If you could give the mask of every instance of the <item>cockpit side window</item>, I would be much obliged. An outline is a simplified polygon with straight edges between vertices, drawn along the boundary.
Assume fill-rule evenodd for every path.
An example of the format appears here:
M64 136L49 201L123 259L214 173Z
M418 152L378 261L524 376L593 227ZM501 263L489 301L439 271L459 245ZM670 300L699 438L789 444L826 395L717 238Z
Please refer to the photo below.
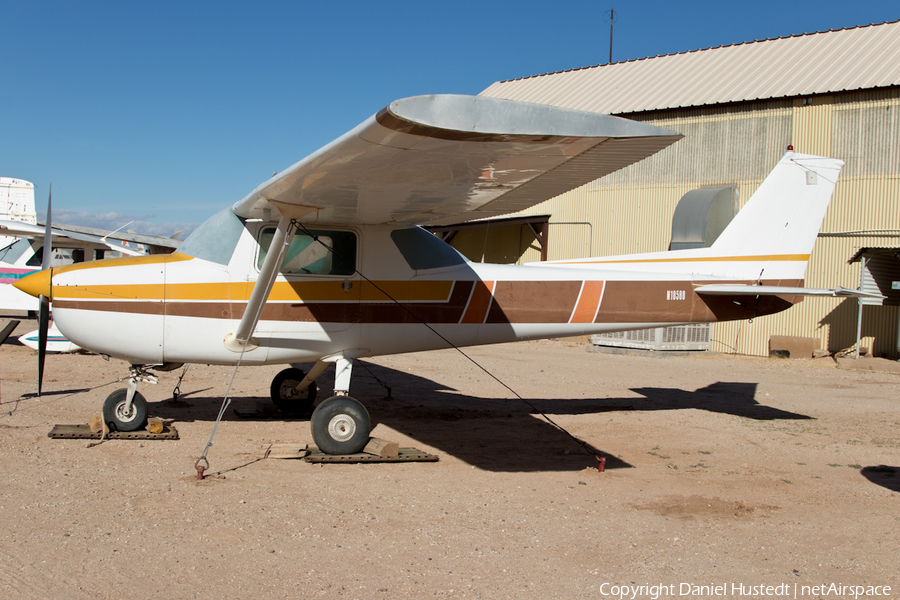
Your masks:
M211 217L197 228L181 245L178 250L179 253L198 258L223 265L227 265L230 261L244 228L244 222L228 207Z
M13 243L0 249L0 260L13 265L32 245L31 240L24 238L20 238Z
M351 275L355 273L357 242L356 236L353 232L343 231L309 230L309 235L305 232L295 234L283 260L281 270L282 274ZM266 227L261 230L259 239L260 247L256 268L261 268L275 232L275 227Z

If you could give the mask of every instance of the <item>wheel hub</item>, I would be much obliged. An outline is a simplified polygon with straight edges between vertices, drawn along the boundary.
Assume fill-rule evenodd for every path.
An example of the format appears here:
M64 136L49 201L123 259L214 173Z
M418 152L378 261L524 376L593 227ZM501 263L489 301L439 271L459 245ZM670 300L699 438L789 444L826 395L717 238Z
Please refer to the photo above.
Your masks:
M280 391L281 397L287 400L304 399L309 395L308 388L301 392L296 392L296 386L300 383L299 381L287 380L282 385Z
M126 403L124 401L116 405L115 410L116 417L123 422L128 422L132 420L135 416L137 411L133 403L130 410L126 411Z
M344 414L334 416L329 422L328 431L331 438L339 442L343 442L352 438L356 431L357 427L355 420L348 415Z

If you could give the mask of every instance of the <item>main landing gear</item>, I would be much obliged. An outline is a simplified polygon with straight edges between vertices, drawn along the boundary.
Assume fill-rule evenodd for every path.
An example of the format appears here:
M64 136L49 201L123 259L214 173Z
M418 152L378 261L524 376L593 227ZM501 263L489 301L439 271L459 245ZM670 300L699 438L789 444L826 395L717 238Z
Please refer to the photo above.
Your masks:
M317 395L317 387L314 381L306 382L306 375L302 370L295 368L289 368L280 372L273 380L270 387L270 395L273 402L281 412L290 415L307 413L311 410Z
M321 402L312 413L310 424L314 443L322 451L328 454L354 454L363 449L370 438L371 422L368 412L360 402L348 395L352 366L352 360L341 356L322 359L306 374L295 368L286 369L277 375L271 385L271 396L274 403L284 412L303 412L311 407L317 393L314 381L332 361L336 363L335 386L334 395Z

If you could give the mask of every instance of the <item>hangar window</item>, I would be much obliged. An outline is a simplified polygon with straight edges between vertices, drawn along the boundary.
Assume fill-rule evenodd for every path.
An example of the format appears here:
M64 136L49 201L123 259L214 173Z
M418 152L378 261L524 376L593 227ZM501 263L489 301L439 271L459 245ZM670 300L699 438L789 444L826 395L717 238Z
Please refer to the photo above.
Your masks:
M282 262L281 273L286 274L351 275L355 273L357 239L353 232L327 230L309 230L310 235L303 233L295 234ZM272 227L264 227L259 237L260 249L257 262L257 268L261 268L276 229Z

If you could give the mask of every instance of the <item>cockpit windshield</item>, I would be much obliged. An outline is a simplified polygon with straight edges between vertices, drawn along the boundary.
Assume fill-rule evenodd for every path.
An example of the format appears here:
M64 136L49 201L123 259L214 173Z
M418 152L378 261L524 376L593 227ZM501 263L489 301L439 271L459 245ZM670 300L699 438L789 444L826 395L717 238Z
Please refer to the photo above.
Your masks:
M181 245L178 250L179 253L224 265L228 264L244 229L244 221L235 215L231 208L227 208L214 215L198 227Z

